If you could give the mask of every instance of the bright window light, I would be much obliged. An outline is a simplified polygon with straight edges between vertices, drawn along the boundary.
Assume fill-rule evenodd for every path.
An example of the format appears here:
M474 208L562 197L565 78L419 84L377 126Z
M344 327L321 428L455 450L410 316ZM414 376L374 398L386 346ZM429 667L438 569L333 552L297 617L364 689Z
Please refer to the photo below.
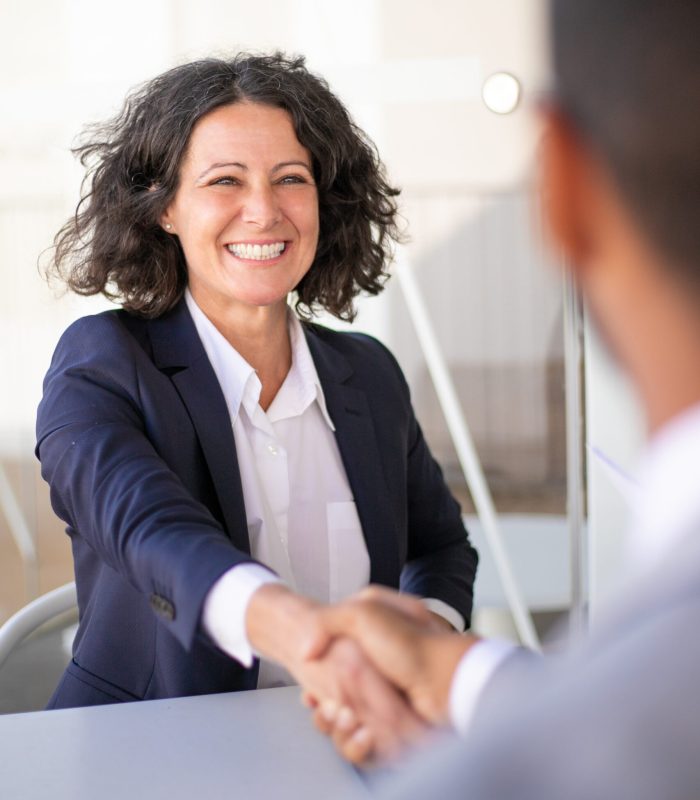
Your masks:
M499 114L508 114L515 110L519 102L521 91L520 83L514 75L506 72L498 72L489 76L483 84L482 97L487 107L493 112Z

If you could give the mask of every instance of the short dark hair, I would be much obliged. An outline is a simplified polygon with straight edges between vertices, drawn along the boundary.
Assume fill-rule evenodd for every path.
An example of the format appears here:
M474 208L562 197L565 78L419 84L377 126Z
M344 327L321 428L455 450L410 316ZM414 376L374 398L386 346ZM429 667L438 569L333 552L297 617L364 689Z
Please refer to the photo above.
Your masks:
M700 2L696 0L551 0L551 32L553 47L554 99L604 161L625 203L650 242L684 280L700 290Z
M72 290L85 295L101 294L121 302L127 310L146 317L158 317L179 302L187 283L186 263L178 239L162 231L159 220L176 193L180 167L195 123L208 113L221 106L247 101L283 108L290 114L298 140L309 150L318 191L320 229L318 247L312 266L296 288L298 312L307 317L320 307L345 320L354 318L353 300L361 291L377 295L386 280L392 242L402 239L397 224L396 189L389 185L374 145L357 126L324 80L308 71L303 58L281 54L259 55L242 53L228 60L209 58L173 68L129 94L121 112L109 122L89 127L81 144L74 150L87 170L80 202L74 215L56 235L50 272L62 278Z

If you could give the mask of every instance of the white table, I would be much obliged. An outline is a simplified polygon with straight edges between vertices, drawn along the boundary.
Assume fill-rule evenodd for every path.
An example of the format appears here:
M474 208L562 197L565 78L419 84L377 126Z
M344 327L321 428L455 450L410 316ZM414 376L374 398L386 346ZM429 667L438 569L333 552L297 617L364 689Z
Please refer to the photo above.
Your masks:
M304 800L370 797L361 775L336 755L330 742L314 730L308 711L301 706L298 687L284 688L96 707L0 716L0 797L4 800L140 800L190 800L243 797L247 800Z

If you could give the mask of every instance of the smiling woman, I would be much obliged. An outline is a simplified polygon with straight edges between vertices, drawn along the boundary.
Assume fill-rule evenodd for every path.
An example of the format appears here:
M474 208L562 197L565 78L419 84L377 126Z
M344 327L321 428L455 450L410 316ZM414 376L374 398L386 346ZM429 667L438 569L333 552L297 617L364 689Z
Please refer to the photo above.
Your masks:
M308 73L301 58L289 59L281 55L251 56L243 54L229 61L208 59L176 67L134 91L116 119L88 128L85 142L75 150L87 170L86 193L75 215L58 234L52 271L75 291L86 295L102 293L121 302L125 308L142 316L156 317L173 307L181 299L187 280L179 241L163 234L160 218L173 200L194 129L210 113L242 102L285 112L291 122L304 165L312 169L318 197L319 242L310 271L296 288L298 310L305 316L319 306L344 319L353 319L352 300L359 291L377 295L385 281L391 241L400 238L396 223L396 190L388 184L376 150L323 80ZM207 166L219 168L232 162L224 152Z
M79 151L89 174L78 212L57 235L54 269L77 292L119 298L124 308L77 321L61 338L46 379L37 421L38 452L55 508L72 539L80 614L73 658L50 704L61 707L235 690L300 681L313 695L350 705L373 735L380 754L395 746L396 730L411 736L421 727L399 694L381 679L354 644L337 640L320 662L305 659L306 645L319 632L321 604L340 600L374 580L423 597L436 625L468 626L477 556L469 544L460 514L422 437L402 374L389 351L368 336L332 332L309 321L318 306L346 320L353 317L353 299L361 290L375 295L383 286L390 242L397 238L395 190L387 184L376 152L323 81L307 71L302 59L242 55L229 61L207 60L172 69L130 96L120 116L95 130ZM296 296L296 314L288 306L289 295Z

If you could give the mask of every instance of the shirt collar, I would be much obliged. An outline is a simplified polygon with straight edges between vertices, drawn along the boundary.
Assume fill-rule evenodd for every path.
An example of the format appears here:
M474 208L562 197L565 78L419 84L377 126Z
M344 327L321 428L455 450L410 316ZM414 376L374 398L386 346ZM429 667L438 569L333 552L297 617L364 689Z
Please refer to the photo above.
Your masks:
M291 309L288 315L290 339L292 352L292 365L287 377L277 396L268 410L268 414L274 422L279 418L300 415L315 400L330 430L335 431L335 427L329 415L322 386L301 323ZM278 400L284 400L285 411L279 417Z
M652 437L643 459L640 471L640 501L637 506L635 517L634 536L630 543L640 554L646 564L652 563L672 550L676 542L700 521L700 492L697 487L700 474L700 403L678 415L664 426Z
M185 300L200 339L221 387L228 408L232 423L236 420L242 404L251 420L259 401L262 386L254 369L225 338L199 307L188 289L185 290ZM284 382L267 413L272 422L302 414L315 400L330 430L336 430L328 412L322 387L300 321L290 309L288 319L292 356L292 365Z

